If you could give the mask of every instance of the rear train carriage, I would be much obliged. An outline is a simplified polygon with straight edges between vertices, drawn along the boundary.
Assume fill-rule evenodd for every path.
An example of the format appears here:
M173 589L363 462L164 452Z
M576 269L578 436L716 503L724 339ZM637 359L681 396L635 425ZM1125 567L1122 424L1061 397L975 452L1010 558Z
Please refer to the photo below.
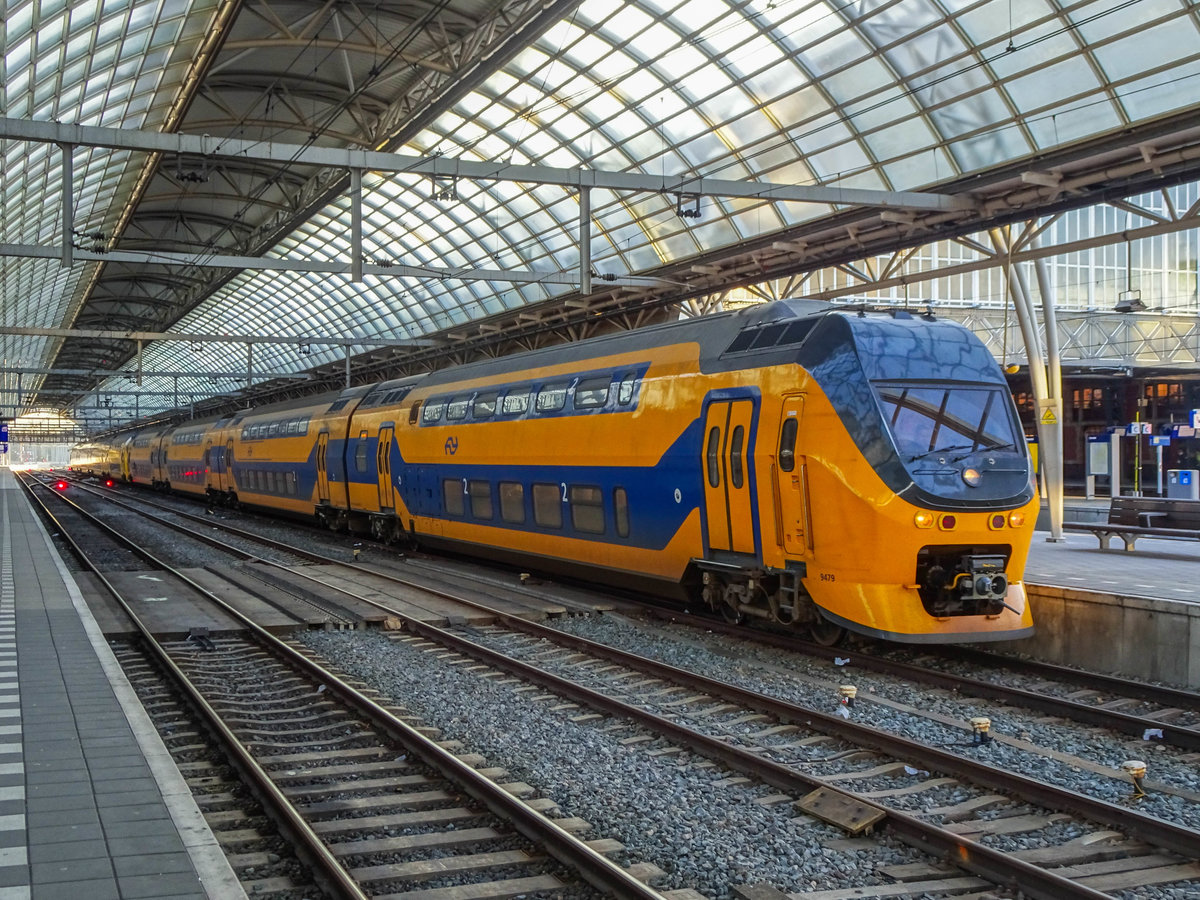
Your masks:
M272 509L292 516L316 517L334 527L346 525L347 499L343 461L351 411L371 388L366 386L237 413L227 424L224 434L224 445L214 463L213 493L221 500Z
M182 493L206 497L209 491L208 450L211 446L211 431L217 420L208 419L189 422L168 431L165 437L161 451L167 487Z
M151 428L145 428L136 432L129 443L127 452L128 468L128 480L134 483L154 487L164 487L167 481L165 464L164 439L171 429L167 426Z

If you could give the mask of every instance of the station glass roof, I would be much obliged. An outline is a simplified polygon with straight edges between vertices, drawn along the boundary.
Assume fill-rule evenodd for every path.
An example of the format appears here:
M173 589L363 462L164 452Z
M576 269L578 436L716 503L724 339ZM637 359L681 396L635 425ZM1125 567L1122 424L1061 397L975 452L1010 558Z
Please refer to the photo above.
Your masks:
M1188 0L1102 0L1069 4L1044 0L755 0L607 1L584 0L395 149L424 155L661 175L906 191L939 187L1188 109L1200 94L1200 7ZM176 0L5 0L3 116L187 133L234 133L292 142L321 115L294 83L303 71L360 81L368 52L401 40L399 5L245 3L231 26L221 25L221 4ZM356 285L346 276L243 271L174 319L172 331L364 338L414 338L563 295L574 289L557 283L370 276ZM447 199L435 199L427 176L368 174L364 180L365 257L374 262L569 273L578 267L578 193L551 185L458 181ZM597 273L638 274L835 214L835 206L592 191L592 264ZM8 140L3 145L3 243L56 248L61 239L61 151L54 145ZM4 325L70 328L95 296L101 263L62 267L54 256L3 258ZM73 155L76 241L121 236L145 174L146 154L77 147ZM220 253L252 197L213 179L179 189L186 213L163 227L164 242ZM199 373L179 380L179 390L207 396L236 384L203 373L246 371L246 345L158 342L145 347L144 368ZM341 260L349 255L350 208L344 195L294 223L268 254L288 259ZM276 85L254 93L229 86L236 72L255 68L257 44L244 31L269 12L294 30L293 51L262 58ZM249 365L258 372L294 372L342 358L344 347L257 344ZM9 368L63 366L59 337L0 336ZM330 146L376 147L379 135L330 116L318 140ZM174 407L175 378L148 378L136 412ZM431 7L483 23L514 3L442 2ZM195 62L215 28L230 28L215 67L197 75ZM148 279L184 293L190 272ZM198 77L207 98L201 115L188 108ZM136 311L108 327L138 329ZM22 381L27 394L44 377L31 372ZM387 84L372 84L374 96L389 102ZM115 345L108 357L127 358L129 348ZM678 214L695 201L699 218Z

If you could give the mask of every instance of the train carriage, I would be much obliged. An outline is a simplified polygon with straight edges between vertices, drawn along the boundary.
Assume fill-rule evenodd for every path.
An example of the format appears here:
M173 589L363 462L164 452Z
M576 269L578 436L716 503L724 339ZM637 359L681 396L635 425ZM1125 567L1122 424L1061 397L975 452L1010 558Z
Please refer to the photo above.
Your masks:
M209 476L206 451L210 444L210 431L216 418L189 422L169 431L163 441L161 453L166 488L195 496L207 497L209 488Z
M599 339L431 374L407 399L410 415L397 417L401 512L417 541L664 592L701 597L733 618L756 615L808 626L820 637L834 639L843 628L890 639L942 641L1015 638L1032 630L1021 578L1036 506L1029 459L999 367L976 338L953 323L896 315L846 315L821 304L785 304Z
M167 481L165 465L164 439L170 430L169 426L142 428L133 435L128 447L128 480L133 483L153 487L165 486Z

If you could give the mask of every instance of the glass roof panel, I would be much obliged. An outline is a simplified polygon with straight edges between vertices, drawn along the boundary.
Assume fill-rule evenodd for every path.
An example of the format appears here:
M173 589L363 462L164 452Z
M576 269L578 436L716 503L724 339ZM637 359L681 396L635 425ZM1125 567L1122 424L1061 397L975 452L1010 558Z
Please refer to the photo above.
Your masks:
M928 185L1194 105L1200 78L1200 27L1192 5L1179 0L1099 1L1065 5L1039 0L700 0L588 0L423 130L406 150L483 160L646 173L909 189ZM217 0L5 0L4 115L157 129L211 20ZM567 189L545 186L458 182L456 201L433 201L429 179L390 175L365 185L367 256L433 267L460 266L543 272L574 271L579 198ZM511 309L572 290L571 286L388 277L351 285L345 278L247 273L177 326L298 334L316 325L344 336L402 333L413 337L499 309ZM593 268L603 273L635 273L830 213L826 205L701 199L699 220L679 216L674 194L625 195L593 190ZM0 241L57 245L64 230L59 218L59 150L6 146ZM5 307L55 324L72 320L92 271L83 265L64 273L55 261L19 260L5 267ZM141 162L129 154L76 151L77 231L110 231L123 213ZM321 211L274 249L276 256L339 260L349 254L349 217L344 199ZM303 367L342 355L322 348L305 355L283 345L261 352L274 363ZM245 350L213 348L204 356L243 369ZM188 348L170 344L152 349L163 362L188 360Z

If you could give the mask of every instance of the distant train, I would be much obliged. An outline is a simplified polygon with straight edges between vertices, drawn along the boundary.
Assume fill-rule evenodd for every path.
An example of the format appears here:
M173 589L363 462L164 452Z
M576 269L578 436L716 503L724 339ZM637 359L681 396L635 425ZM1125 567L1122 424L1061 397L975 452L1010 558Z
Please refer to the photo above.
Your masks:
M705 604L735 620L751 615L809 629L818 640L832 643L848 631L903 642L959 642L1021 638L1034 632L1022 579L1037 509L1033 473L1014 405L998 365L978 339L959 324L906 314L851 312L809 301L780 301L755 308L613 335L173 426L142 429L72 449L72 469L305 518L387 541L403 540Z

